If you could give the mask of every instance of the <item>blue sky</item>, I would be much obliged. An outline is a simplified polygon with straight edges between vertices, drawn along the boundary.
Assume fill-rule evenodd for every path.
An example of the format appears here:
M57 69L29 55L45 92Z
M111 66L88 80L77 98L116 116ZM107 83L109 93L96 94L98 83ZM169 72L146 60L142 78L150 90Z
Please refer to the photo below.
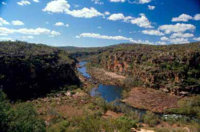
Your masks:
M53 46L71 46L88 47L105 46L114 44L131 42L134 43L141 43L161 45L168 44L188 43L189 42L200 41L200 0L0 0L0 40L20 40L30 42L47 44Z

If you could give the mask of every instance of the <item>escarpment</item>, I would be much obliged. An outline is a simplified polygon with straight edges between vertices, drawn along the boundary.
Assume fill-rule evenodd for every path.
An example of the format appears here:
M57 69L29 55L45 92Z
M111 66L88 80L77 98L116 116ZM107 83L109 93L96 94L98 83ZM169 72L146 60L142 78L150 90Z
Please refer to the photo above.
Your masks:
M161 91L172 93L178 95L186 95L191 93L200 94L200 43L195 43L193 44L176 45L162 46L138 45L120 45L101 54L99 56L92 60L92 65L101 67L109 71L124 75L128 78L132 78L132 80L138 80L142 82L141 86L153 88L163 90Z
M75 66L76 60L70 58L70 56L65 52L56 48L52 48L44 45L39 45L27 44L23 42L1 42L0 47L0 88L7 94L9 98L14 100L17 99L28 99L37 97L45 95L52 91L60 90L70 85L78 85L81 83L75 73Z

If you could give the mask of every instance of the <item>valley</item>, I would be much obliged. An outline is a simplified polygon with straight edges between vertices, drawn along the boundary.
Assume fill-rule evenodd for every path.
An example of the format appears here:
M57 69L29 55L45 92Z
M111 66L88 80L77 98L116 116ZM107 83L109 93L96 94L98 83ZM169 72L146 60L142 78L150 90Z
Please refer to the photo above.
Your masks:
M158 46L137 44L121 44L107 47L91 48L60 47L58 48L21 42L15 42L7 41L0 44L0 80L1 84L0 113L0 127L2 131L27 131L31 129L33 131L65 132L72 131L77 132L102 131L111 132L118 131L122 132L133 131L154 131L158 132L173 131L177 132L182 131L191 131L198 132L200 128L199 124L200 120L200 107L199 103L200 99L199 92L200 82L200 42L195 43L179 45ZM28 119L31 114L33 119ZM23 125L26 120L26 126Z

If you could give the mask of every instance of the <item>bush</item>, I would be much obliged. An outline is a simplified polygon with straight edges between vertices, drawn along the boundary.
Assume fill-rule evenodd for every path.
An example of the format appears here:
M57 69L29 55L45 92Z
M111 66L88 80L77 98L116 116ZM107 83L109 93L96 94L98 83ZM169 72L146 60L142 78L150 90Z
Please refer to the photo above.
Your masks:
M124 81L125 87L130 88L128 87L133 87L142 86L143 84L143 82L138 79L134 78L126 78Z
M159 122L159 117L153 113L149 111L148 110L146 114L145 114L143 118L144 122L145 123L152 127L158 124Z
M27 103L23 104L21 104L17 106L17 107L13 109L9 117L11 120L11 122L9 122L9 131L12 132L41 132L45 132L45 125L44 121L43 121L36 116L38 116L35 110L31 104Z
M121 132L125 132L130 131L131 128L137 128L136 122L137 123L136 121L124 116L125 117L121 117L119 118L115 121L115 125L118 131L119 130Z
M178 102L179 106L179 108L174 108L167 111L169 112L175 113L179 114L182 114L191 115L196 117L200 119L200 97L199 95L197 96L192 97L188 98L184 98L186 99L181 100Z
M11 108L9 103L6 99L6 95L1 91L3 90L0 90L0 130L4 132L5 131L8 129L8 125L9 119L8 119L10 108Z
M33 104L27 103L20 104L13 108L10 104L8 100L7 101L6 96L0 89L0 128L1 132L44 132L46 131L46 127L44 121L38 118L37 112L35 110L32 105Z
M70 124L67 120L63 120L63 121L53 124L48 130L48 132L63 132L67 131L67 129L70 125Z
M78 131L83 132L98 132L101 128L101 119L96 117L92 115L85 115L81 117L74 118L72 122L72 125L77 127L78 129Z

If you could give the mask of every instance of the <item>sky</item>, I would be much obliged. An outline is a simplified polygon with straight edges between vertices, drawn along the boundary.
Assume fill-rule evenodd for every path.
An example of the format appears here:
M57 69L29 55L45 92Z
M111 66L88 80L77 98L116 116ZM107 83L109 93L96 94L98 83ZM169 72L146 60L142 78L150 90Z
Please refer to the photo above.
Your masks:
M13 41L18 40L34 43L40 43L52 46L67 46L90 47L99 47L122 43L136 43L160 45L188 43L191 42L200 41L200 0L0 0L0 41L7 40Z

